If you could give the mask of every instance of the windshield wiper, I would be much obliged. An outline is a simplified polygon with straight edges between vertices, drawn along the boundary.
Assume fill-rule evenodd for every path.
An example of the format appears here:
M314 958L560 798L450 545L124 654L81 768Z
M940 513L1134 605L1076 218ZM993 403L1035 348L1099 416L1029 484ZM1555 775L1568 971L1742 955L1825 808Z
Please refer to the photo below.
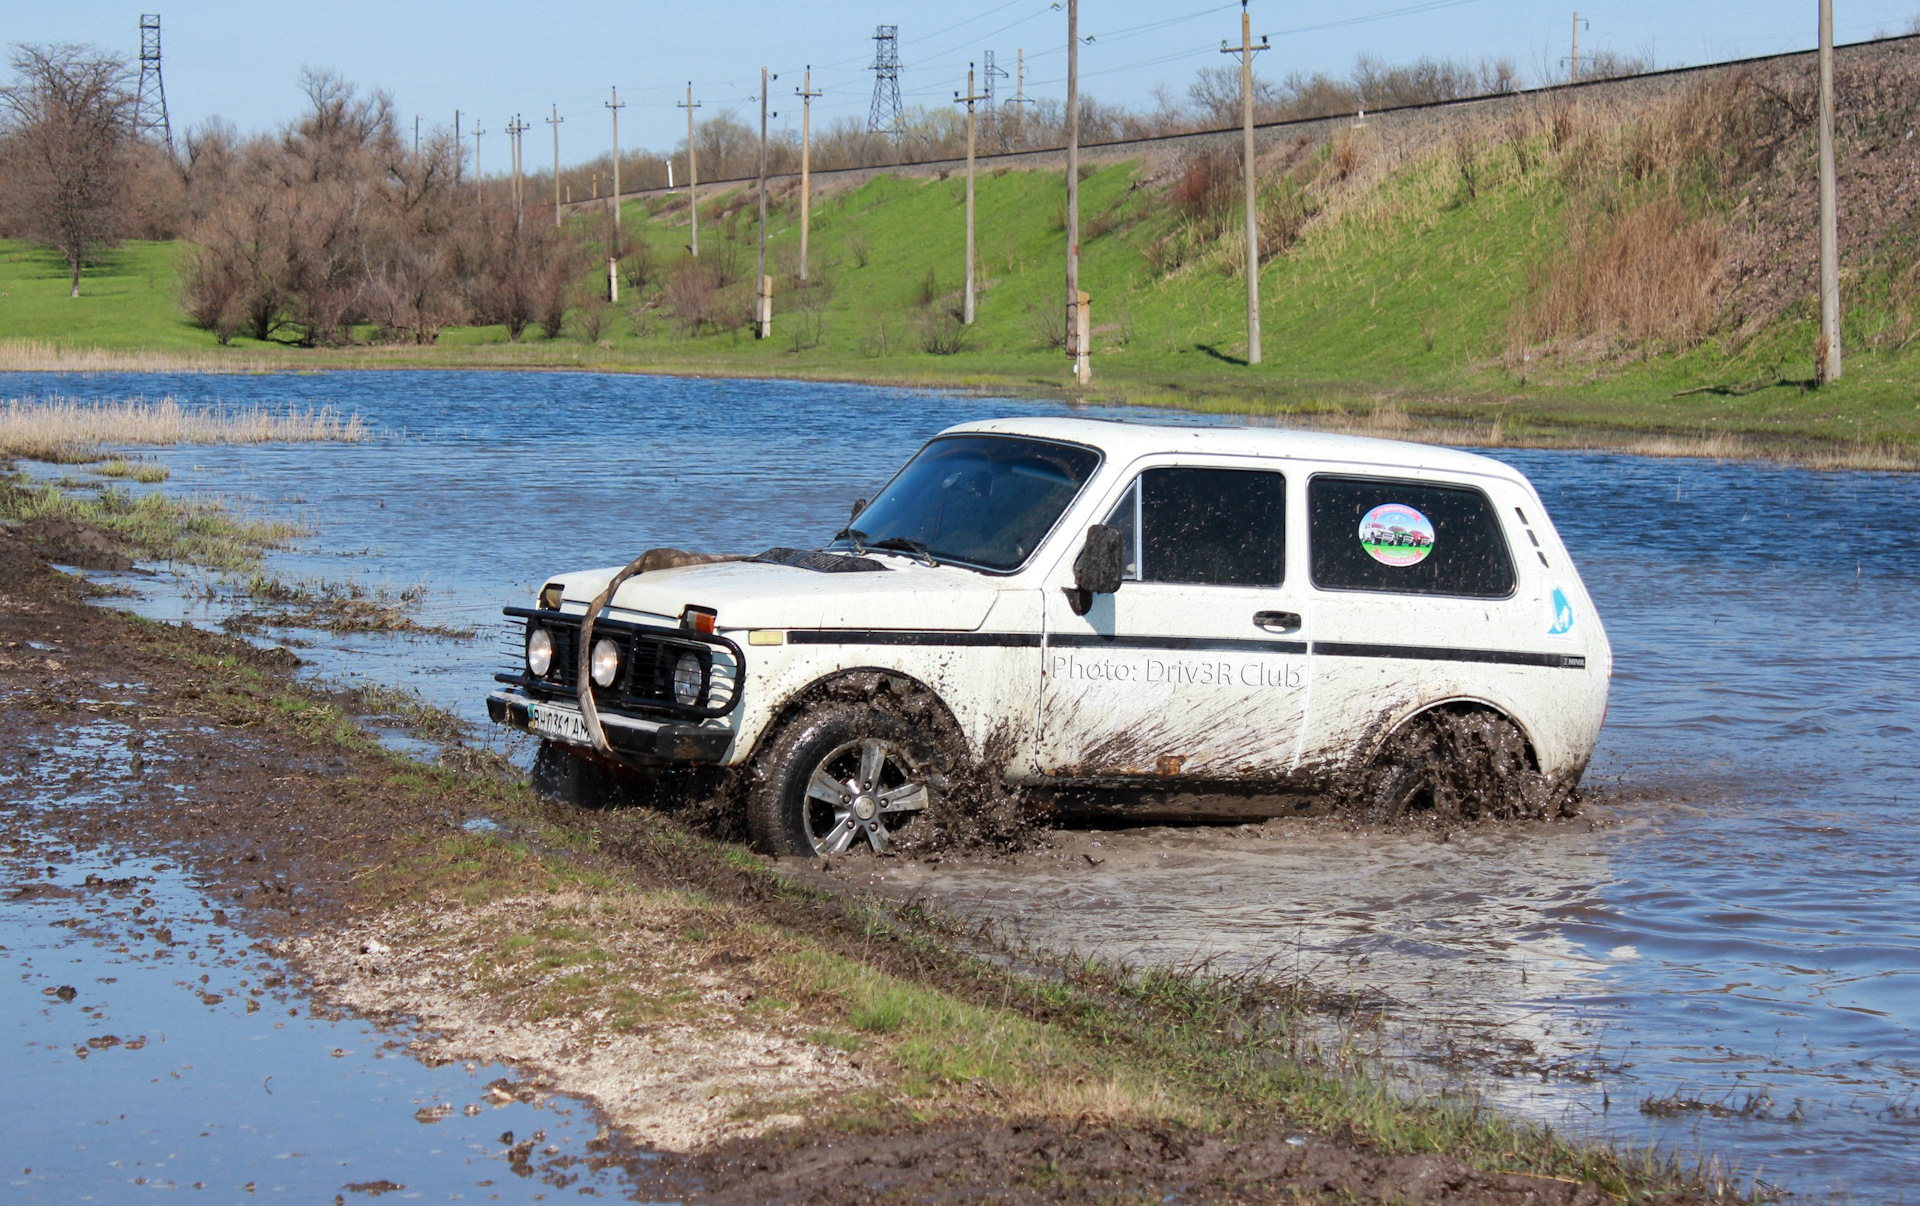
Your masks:
M928 567L937 567L938 564L926 543L908 538L896 536L887 538L874 543L870 547L876 550L894 550L910 552L918 555Z
M851 541L853 549L856 555L864 555L865 551L864 543L868 538L866 533L855 528L849 526L842 529L833 536L833 541L847 539Z

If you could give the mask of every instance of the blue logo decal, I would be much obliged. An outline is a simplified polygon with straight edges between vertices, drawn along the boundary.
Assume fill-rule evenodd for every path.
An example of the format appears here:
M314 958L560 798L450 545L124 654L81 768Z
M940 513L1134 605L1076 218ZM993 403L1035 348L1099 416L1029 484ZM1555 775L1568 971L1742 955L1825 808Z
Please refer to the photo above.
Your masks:
M1556 587L1552 593L1553 621L1548 631L1549 636L1560 636L1570 634L1574 625L1574 613L1569 601L1561 588Z

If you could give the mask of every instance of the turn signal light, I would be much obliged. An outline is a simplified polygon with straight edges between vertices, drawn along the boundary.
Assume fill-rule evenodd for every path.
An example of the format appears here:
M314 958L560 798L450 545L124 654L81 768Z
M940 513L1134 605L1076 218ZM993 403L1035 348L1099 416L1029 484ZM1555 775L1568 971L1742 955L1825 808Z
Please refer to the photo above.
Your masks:
M715 632L717 617L715 609L692 605L688 605L684 608L680 621L683 630L711 635Z

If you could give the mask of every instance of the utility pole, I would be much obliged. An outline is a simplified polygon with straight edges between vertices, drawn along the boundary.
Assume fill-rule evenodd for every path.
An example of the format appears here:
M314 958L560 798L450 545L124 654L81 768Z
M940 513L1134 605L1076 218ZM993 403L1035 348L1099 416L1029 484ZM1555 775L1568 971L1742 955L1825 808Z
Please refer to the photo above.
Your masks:
M416 114L414 120L413 149L413 154L417 159L419 152L420 126L420 116Z
M810 64L803 77L803 87L797 93L803 101L801 187L800 201L801 207L801 220L799 278L803 282L809 280L810 174L810 108L811 100L824 94L810 90Z
M1838 271L1836 173L1833 139L1833 51L1832 0L1819 0L1818 105L1818 147L1820 254L1820 333L1816 350L1817 380L1822 384L1842 378L1841 328Z
M757 337L763 339L771 337L771 319L772 297L771 281L766 272L767 208L766 189L768 98L768 82L778 76L769 76L767 68L763 66L760 94L760 135L757 160L759 235L756 283L757 302L756 307Z
M561 224L561 186L559 172L559 158L558 125L565 120L557 114L557 103L552 108L552 114L548 120L553 132L553 173L555 216L555 222L557 229Z
M459 183L461 178L464 155L464 146L461 134L461 112L456 108L454 115L454 121L453 125L455 152L455 184Z
M610 101L602 103L612 112L613 184L611 203L612 215L611 234L608 244L608 266L609 300L618 302L618 265L621 235L620 190L619 176L620 168L620 149L618 127L618 112L625 106L617 99L617 87L612 87Z
M1221 53L1239 55L1243 118L1243 189L1245 196L1245 267L1247 298L1247 362L1249 366L1260 365L1262 358L1262 347L1259 302L1259 278L1260 262L1257 217L1256 173L1253 113L1252 55L1269 47L1265 34L1257 47L1251 40L1248 0L1242 0L1242 42L1237 48L1223 43Z
M1079 204L1078 147L1079 141L1077 0L1066 0L1068 25L1066 170L1067 174L1067 351L1073 359L1075 380L1082 385L1089 383L1090 299L1079 286Z
M1025 106L1032 103L1024 94L1024 48L1017 48L1016 91L1011 103L1015 108L1015 123L1014 139L1024 145L1024 118ZM1002 143L1004 149L1007 141L1003 131Z
M512 177L511 182L516 228L522 223L524 212L524 167L522 135L529 127L517 113L506 129L512 139L511 146L512 162L511 167Z
M699 253L698 232L697 163L694 112L702 104L693 100L690 80L686 92L686 101L678 105L687 111L688 133L688 160L689 182L688 189L690 220L690 253L696 259Z
M1570 64L1570 77L1569 82L1577 84L1579 80L1579 46L1578 37L1582 23L1580 16L1577 11L1573 13Z
M473 135L475 139L476 192L477 198L484 199L484 180L481 163L481 141L484 131L480 124L476 121L473 130Z
M965 97L955 92L956 103L964 103L967 108L967 167L965 201L965 261L962 323L972 325L975 319L975 134L976 128L975 103L984 98L984 94L976 94L974 65L970 63Z

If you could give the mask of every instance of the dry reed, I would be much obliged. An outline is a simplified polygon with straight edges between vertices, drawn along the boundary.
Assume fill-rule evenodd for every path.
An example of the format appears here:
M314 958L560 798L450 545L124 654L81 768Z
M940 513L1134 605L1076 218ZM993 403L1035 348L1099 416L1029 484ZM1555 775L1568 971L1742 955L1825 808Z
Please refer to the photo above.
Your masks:
M140 350L116 350L66 346L49 340L0 340L0 372L172 372L227 373L257 372L269 362L262 358L243 358L237 355L202 355L175 352Z
M272 409L258 406L188 408L169 396L157 401L138 399L96 404L67 399L12 399L0 405L0 454L63 463L100 459L102 447L319 442L358 442L369 435L359 415L342 416L329 407Z

